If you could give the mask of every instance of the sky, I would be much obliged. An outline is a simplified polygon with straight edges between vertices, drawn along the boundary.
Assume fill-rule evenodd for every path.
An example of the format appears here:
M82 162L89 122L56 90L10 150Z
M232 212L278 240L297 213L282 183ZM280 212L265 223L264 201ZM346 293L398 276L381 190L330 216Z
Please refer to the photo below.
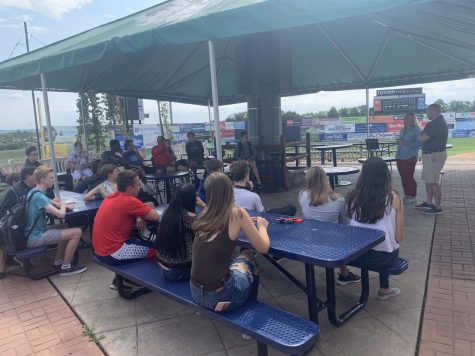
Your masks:
M30 51L89 29L141 10L161 2L160 0L76 0L0 0L0 61L22 54L26 51L23 29L23 21L27 21L30 34ZM281 108L285 111L289 110L301 113L324 111L329 110L333 105L337 108L365 105L365 90L350 90L352 91L327 92L283 98ZM23 129L34 129L34 119L30 91L18 91L0 90L0 130ZM430 103L441 97L444 101L457 100L475 100L475 79L462 80L421 85L426 95L426 103ZM75 105L77 95L72 93L56 93L50 92L49 97L52 124L56 126L75 125L78 116ZM205 122L209 120L208 107L173 103L173 122ZM157 102L144 99L144 112L151 116L145 122L153 124L158 122ZM222 119L233 113L246 110L246 104L220 106L220 115ZM370 91L370 102L375 93L376 89ZM40 92L36 92L37 97L42 97Z

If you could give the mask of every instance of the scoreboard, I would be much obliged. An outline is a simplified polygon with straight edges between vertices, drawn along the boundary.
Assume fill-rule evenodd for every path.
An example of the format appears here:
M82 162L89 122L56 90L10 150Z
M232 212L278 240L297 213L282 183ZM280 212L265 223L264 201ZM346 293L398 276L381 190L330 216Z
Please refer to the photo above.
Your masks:
M411 112L418 113L424 112L426 108L425 95L422 91L422 88L408 88L406 89L400 89L378 90L376 98L374 96L373 109L375 114L394 114Z

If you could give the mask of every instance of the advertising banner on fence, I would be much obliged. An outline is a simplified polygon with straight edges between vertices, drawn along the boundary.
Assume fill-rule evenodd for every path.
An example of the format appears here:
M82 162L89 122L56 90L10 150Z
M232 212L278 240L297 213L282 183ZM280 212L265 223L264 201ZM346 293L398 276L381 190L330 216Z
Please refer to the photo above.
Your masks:
M325 134L338 133L348 133L355 132L355 124L339 124L335 125L324 125L324 132Z
M140 148L144 147L146 148L150 148L156 145L157 136L161 135L160 125L155 124L137 124L133 126L134 142L135 146Z
M345 124L355 124L359 123L363 124L366 123L367 119L366 116L361 116L359 117L344 117L340 118L340 123Z
M387 124L385 123L370 123L369 126L369 132L372 133L382 132L386 132ZM355 124L355 133L366 133L367 131L367 124Z
M322 141L346 141L347 139L347 134L345 133L335 133L333 134L320 134L319 136L319 140Z

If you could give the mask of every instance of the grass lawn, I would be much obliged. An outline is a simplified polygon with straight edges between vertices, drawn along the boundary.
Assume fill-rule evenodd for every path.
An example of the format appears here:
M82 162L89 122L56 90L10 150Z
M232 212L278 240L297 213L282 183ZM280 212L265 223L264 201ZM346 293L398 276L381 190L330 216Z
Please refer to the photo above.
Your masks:
M447 150L448 155L451 156L458 154L470 152L475 152L475 138L449 138L448 143L453 145L453 148Z
M25 159L25 150L23 149L19 149L15 150L12 150L0 151L0 164L7 164L9 159L12 159L16 161L24 161Z

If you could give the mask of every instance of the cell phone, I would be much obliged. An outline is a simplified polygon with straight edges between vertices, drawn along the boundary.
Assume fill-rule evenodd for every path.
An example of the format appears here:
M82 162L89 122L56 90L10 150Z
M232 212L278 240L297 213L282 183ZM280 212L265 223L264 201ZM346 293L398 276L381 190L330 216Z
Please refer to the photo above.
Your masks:
M231 303L232 302L228 301L226 302L218 302L216 306L215 307L215 311L218 312L224 311Z

